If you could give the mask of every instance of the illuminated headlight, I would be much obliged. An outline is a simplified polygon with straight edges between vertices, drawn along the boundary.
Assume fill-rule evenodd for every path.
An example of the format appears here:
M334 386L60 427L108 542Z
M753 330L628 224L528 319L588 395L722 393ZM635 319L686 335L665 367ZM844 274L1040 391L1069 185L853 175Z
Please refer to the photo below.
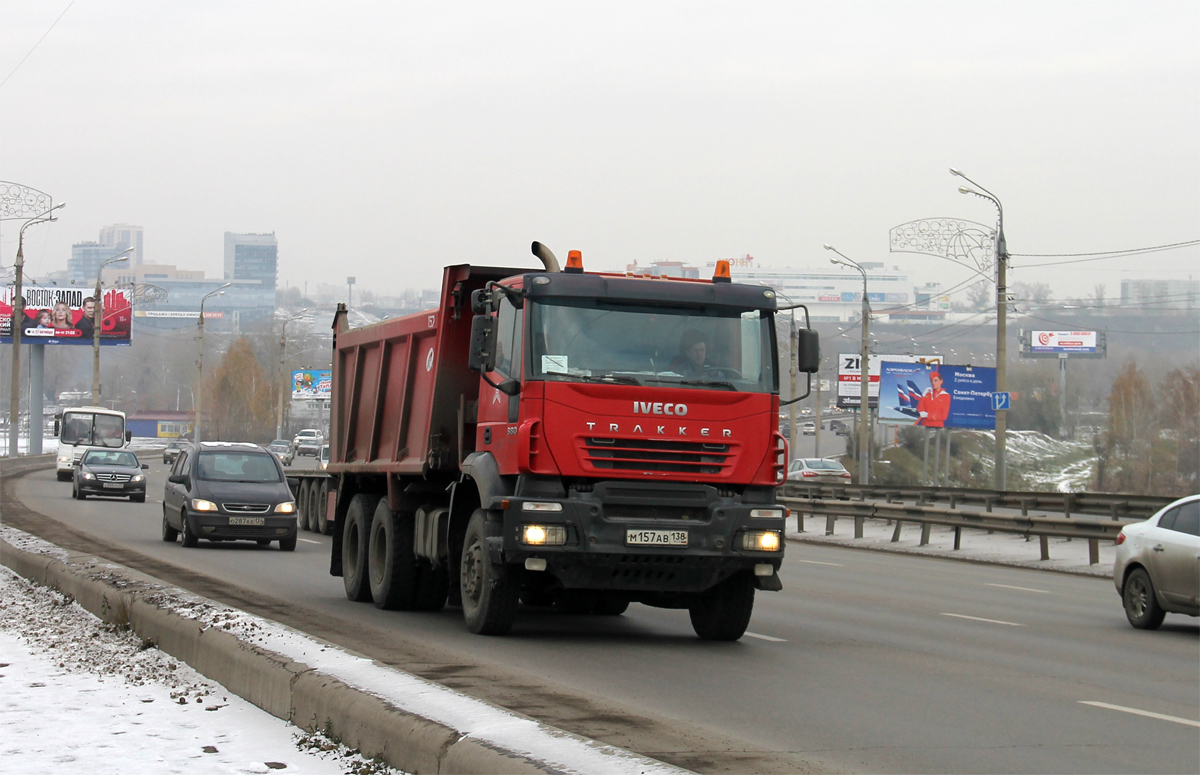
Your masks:
M563 509L561 503L555 502L543 502L527 501L522 504L522 511L545 512L561 512Z
M202 499L192 499L192 506L193 510L202 512L217 511L218 509L217 505L210 501Z
M83 472L81 475L82 479L87 480L95 480L95 475L89 472Z
M753 518L780 518L784 517L784 513L782 509L752 509L749 515Z
M131 477L131 482L135 483L139 483L145 480L144 475L137 474Z
M67 454L59 455L57 461L63 463L71 463L71 456L68 452Z
M560 546L566 544L566 528L562 525L543 525L532 524L523 526L521 530L522 542L527 545L546 546Z
M777 531L745 531L742 536L742 549L746 551L778 552L781 547L781 534Z
M291 514L295 512L295 502L284 502L277 505L274 510L275 513Z

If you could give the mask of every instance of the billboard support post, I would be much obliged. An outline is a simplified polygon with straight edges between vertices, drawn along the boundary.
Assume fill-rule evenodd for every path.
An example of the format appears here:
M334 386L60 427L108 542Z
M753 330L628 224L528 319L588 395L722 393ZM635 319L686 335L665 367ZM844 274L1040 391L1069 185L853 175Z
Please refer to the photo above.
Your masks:
M95 406L101 406L100 359L100 341L103 318L103 303L101 277L104 267L111 263L125 260L135 248L131 247L118 254L101 262L97 269L97 275L94 293L93 332L92 340L93 354L93 370L92 401Z

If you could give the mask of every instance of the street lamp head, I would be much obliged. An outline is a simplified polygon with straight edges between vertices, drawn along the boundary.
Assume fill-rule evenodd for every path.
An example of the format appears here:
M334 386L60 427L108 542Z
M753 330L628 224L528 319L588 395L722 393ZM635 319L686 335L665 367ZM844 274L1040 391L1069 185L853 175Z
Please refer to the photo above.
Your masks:
M950 173L954 176L964 177L962 172L956 168L950 167L949 169Z
M834 250L833 246L828 243L824 243L824 249L829 250Z
M970 188L965 186L960 186L958 189L959 193L964 194L976 194L979 193Z

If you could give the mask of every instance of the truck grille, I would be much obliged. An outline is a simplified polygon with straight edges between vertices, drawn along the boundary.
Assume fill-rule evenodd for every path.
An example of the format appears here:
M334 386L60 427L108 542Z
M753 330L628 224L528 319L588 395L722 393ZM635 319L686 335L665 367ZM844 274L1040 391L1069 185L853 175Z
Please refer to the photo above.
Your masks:
M581 453L582 459L596 469L622 471L664 472L719 475L730 462L730 445L706 442L672 441L594 437L583 438Z

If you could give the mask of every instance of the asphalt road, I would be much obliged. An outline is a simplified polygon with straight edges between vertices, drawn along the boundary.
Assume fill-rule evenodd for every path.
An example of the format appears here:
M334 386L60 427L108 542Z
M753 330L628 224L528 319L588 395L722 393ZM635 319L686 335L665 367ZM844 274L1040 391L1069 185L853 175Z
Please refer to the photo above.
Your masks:
M491 638L469 635L454 608L435 615L387 612L345 600L340 579L327 575L329 538L303 533L295 554L244 544L207 544L191 550L159 540L164 465L152 462L148 503L69 499L70 486L46 470L6 483L22 503L4 502L5 522L66 546L105 556L224 602L273 618L395 666L579 733L702 772L803 772L1056 773L1197 772L1200 762L1200 628L1194 618L1171 616L1158 632L1129 628L1110 580L800 544L789 545L781 593L759 593L749 634L736 644L713 644L695 639L686 613L634 606L620 618L571 616L526 609L509 637Z

